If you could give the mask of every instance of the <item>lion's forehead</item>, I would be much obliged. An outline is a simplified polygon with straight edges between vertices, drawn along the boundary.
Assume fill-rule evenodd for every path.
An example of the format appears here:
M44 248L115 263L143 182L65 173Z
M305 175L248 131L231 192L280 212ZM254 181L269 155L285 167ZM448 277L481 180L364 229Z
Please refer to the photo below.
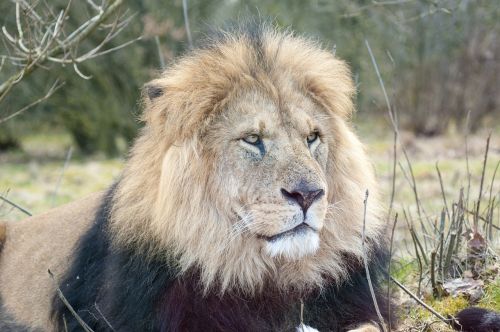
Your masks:
M227 108L223 111L217 120L233 128L236 132L243 131L254 128L268 135L281 133L306 135L318 127L327 127L322 119L325 112L308 97L298 91L286 91L277 96L268 93L264 91L250 90L239 94L235 97L233 97Z

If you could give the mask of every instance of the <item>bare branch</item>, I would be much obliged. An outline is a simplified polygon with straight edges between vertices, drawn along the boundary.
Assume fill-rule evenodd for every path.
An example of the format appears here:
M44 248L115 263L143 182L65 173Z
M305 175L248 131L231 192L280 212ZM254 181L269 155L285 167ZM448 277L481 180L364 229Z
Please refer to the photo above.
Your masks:
M7 56L3 56L1 57L0 66L0 72L1 72L5 63L6 57Z
M85 79L90 79L91 76L83 74L78 67L79 63L116 51L127 46L140 39L140 37L103 51L102 48L117 36L131 21L134 15L117 15L112 24L105 23L112 15L116 13L123 0L103 0L99 6L92 0L86 1L90 8L96 14L71 32L64 31L72 1L68 2L66 8L57 14L46 4L47 9L42 13L35 10L36 4L31 5L26 0L15 0L15 22L16 36L9 32L4 25L1 29L8 54L1 55L0 71L7 59L13 66L22 66L19 71L0 83L0 103L12 88L34 71L48 63L67 64L72 64L76 74ZM78 47L85 39L97 29L106 30L105 36L100 44L82 55L78 53ZM48 98L55 90L51 89L46 96L5 118L0 119L1 123L23 112L27 109Z
M63 303L68 309L78 322L84 330L84 331L89 332L94 332L83 320L77 313L68 301L59 287L57 283L53 274L49 268L48 272L51 279L52 279L53 283L56 288L56 292L58 296Z
M31 212L30 212L26 209L13 202L5 197L1 195L0 194L0 199L5 202L21 211L22 212L29 216L32 216Z
M431 307L421 300L420 299L419 297L414 294L407 288L397 280L391 276L390 279L400 288L412 298L427 310L433 314L443 322L449 324L453 319L454 318L448 319L446 318L440 314Z
M376 72L377 76L378 79L382 89L387 106L389 115L393 128L399 137L398 125L396 121L396 118L387 94L384 83L382 78L377 64L375 58L373 54L370 46L368 40L365 39L365 44L368 50L371 60Z
M192 39L191 34L189 23L188 12L188 8L187 0L183 0L183 11L185 26L186 31L188 40L189 47L192 48L193 48L193 43Z
M368 189L365 194L364 207L363 223L362 236L362 242L363 258L368 284L372 298L374 306L382 328L384 332L386 332L387 328L383 318L382 317L377 301L373 287L369 270L367 253L365 241L366 241L366 236L365 232L366 224L366 215L368 198L369 194Z
M64 83L60 83L57 79L47 93L42 97L33 102L17 111L4 118L0 118L0 124L1 124L21 114L36 105L46 100L51 97L54 93L64 85Z
M485 173L487 161L491 136L491 132L488 136L487 140L485 153L483 163L480 185L477 204L476 209L476 217L474 221L474 231L477 232L477 217L479 217L480 209L480 205L482 197L483 186L484 182Z
M74 62L73 65L73 67L76 73L82 78L86 80L90 80L92 77L93 76L89 75L88 76L83 74L79 69L76 62Z
M72 155L73 149L74 148L70 147L67 153L63 168L59 177L54 191L52 197L52 204L50 205L54 206L56 197L60 187L63 177L68 166Z

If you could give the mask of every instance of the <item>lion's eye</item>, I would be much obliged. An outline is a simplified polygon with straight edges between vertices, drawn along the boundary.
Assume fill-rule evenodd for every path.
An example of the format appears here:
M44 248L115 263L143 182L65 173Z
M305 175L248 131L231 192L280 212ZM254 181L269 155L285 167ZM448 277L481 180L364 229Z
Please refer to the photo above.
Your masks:
M307 143L310 145L314 143L319 137L319 136L318 132L313 132L307 136Z
M244 142L254 145L258 145L261 141L261 139L259 135L254 134L250 134L242 138Z
M249 134L241 138L241 141L247 144L247 150L249 147L251 151L253 151L258 152L261 156L262 157L264 156L266 151L265 150L264 141L263 143L262 137L257 134Z

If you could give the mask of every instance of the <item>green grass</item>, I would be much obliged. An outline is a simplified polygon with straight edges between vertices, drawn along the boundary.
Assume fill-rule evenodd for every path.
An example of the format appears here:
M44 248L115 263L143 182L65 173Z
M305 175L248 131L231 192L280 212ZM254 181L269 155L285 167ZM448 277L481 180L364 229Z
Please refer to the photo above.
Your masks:
M55 206L61 205L85 196L91 193L106 189L120 173L124 162L119 159L107 159L101 156L96 156L89 158L85 158L75 153L69 162L67 167L63 174L66 155L71 143L70 136L63 134L58 133L50 135L31 136L22 141L24 153L19 151L0 154L0 193L34 214L40 213ZM18 210L9 207L4 203L0 208L0 217L4 219L19 220L26 216ZM59 180L61 184L57 188Z
M496 277L498 278L493 282L489 284L485 287L485 295L480 301L478 305L481 307L493 310L500 311L500 278Z

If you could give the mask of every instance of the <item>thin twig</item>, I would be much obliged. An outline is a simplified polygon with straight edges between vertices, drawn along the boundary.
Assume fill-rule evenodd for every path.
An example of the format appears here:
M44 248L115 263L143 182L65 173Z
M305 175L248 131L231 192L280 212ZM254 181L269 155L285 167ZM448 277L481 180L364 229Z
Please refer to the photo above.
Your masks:
M414 294L402 284L397 280L394 277L390 276L390 279L407 294L421 305L426 309L433 314L443 322L448 324L454 319L448 319L443 316L436 311L431 307L421 300L420 301L419 297Z
M414 195L417 207L417 212L420 219L421 220L422 220L421 211L421 203L419 198L418 193L416 182L413 170L412 164L405 149L403 149L403 154L407 163L409 171L411 178L411 185Z
M492 195L493 191L494 183L496 176L498 170L500 165L500 160L499 160L496 165L494 171L491 181L490 187L490 191L488 201L490 202L492 199Z
M466 195L465 205L465 209L468 209L469 204L471 181L471 175L469 161L468 137L469 131L469 126L471 111L469 110L467 114L465 125L465 153L466 163L467 177L468 183Z
M365 44L367 48L373 65L375 69L376 73L378 79L383 92L386 103L388 109L388 113L394 130L396 133L398 137L399 135L398 126L395 115L391 106L388 95L387 94L384 83L382 78L376 61L370 46L368 40L365 39Z
M480 206L484 181L485 174L488 155L489 150L489 146L491 137L491 132L488 136L486 144L486 148L483 163L479 192L478 199L476 207L476 217L474 220L474 231L476 232L478 231L477 226L477 222L479 215Z
M389 255L388 272L388 276L392 275L391 274L392 259L393 249L394 236L397 223L398 219L398 215L396 212L392 229L390 241ZM391 288L389 280L388 280L387 284L388 288L387 297L389 299L388 304L388 316L391 317L391 302L393 301L390 301L391 297ZM390 318L389 323L388 330L391 331L391 326L392 322Z
M69 164L69 162L71 158L73 150L73 149L70 145L70 147L67 153L63 167L63 168L58 178L58 180L54 191L52 197L51 201L51 205L54 206L55 200L63 178L65 172Z
M112 48L99 52L85 58L78 58L77 57L76 62L81 62L105 55L111 53L128 46L131 44L136 42L142 39L142 36L136 38Z
M398 135L396 130L394 130L393 151L393 162L392 179L392 183L390 201L389 207L388 218L392 218L391 217L393 206L395 196L396 180L397 157L397 145Z
M444 205L445 205L446 212L449 220L451 220L450 214L449 212L448 205L445 192L442 178L438 162L435 163L437 164L435 164L438 175L441 191Z
M102 312L101 311L97 304L98 303L94 303L94 306L96 310L103 319L107 325L112 331L116 331L111 324L106 318Z
M481 216L477 216L477 219L482 221L486 223L490 222L485 218ZM474 216L476 215L476 211L466 210L463 211L469 214ZM500 227L495 225L492 226L492 227L498 230L500 230Z
M436 255L436 251L434 248L431 253L430 273L431 279L431 285L433 293L433 297L436 298L440 297L440 293L438 290L435 277L435 269Z
M56 80L47 93L42 97L33 102L17 111L4 118L0 118L0 124L1 124L19 115L38 104L46 100L51 97L54 93L64 85L64 82L60 83L60 85L58 80Z
M193 48L193 43L190 28L189 24L188 11L188 7L187 0L183 0L182 2L183 6L183 14L184 18L185 26L186 31L188 40L189 48Z
M56 288L57 295L72 314L78 322L86 332L94 332L81 318L76 312L71 305L67 300L56 282L53 274L49 268L48 270L49 276L50 276Z
M368 284L376 312L381 324L383 331L387 332L386 326L381 314L380 311L375 294L372 283L368 265L368 261L367 252L365 244L366 236L365 232L366 224L366 220L367 204L369 193L367 189L365 196L364 205L363 227L362 232L362 243L363 257Z
M412 240L414 245L415 255L416 256L419 268L419 278L417 292L420 296L421 292L421 286L423 271L423 265L420 256L417 244L417 240L415 238L415 234L413 228L407 215L405 210L403 208L404 217L409 229Z
M161 50L161 46L160 41L158 36L155 36L155 43L158 51L158 55L160 63L161 68L162 70L165 69L165 61Z
M455 241L457 237L457 233L456 232L452 232L450 238L450 240L448 246L448 251L446 255L444 267L444 270L448 271L450 267L451 261L452 256L455 245Z
M463 186L460 190L458 203L457 204L457 221L458 225L456 229L457 229L457 234L459 237L462 233L462 230L465 217L464 196L464 189ZM454 249L454 253L457 254L460 248L461 241L456 241L456 244Z
M0 194L0 199L12 206L16 208L22 212L29 216L33 216L31 215L33 214L26 209L11 201L5 197L1 195Z
M493 227L493 217L495 205L495 196L491 201L489 213L488 214L489 226L487 229L487 238L491 243L493 240L493 235L492 237Z
M439 261L439 271L441 278L441 280L444 280L443 260L444 244L444 231L446 214L444 208L441 213L440 223L439 236L439 244L440 248Z

